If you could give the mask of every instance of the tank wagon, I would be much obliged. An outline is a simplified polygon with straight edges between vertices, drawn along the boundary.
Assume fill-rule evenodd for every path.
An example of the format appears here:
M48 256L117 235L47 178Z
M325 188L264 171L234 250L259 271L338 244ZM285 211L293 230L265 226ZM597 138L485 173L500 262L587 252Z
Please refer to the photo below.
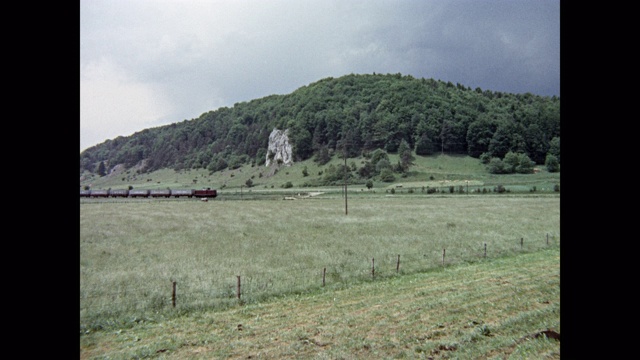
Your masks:
M91 190L89 194L90 194L90 197L108 197L109 195L109 190Z
M158 189L156 190L150 190L149 196L152 197L162 197L169 198L171 195L171 190L167 189L161 190L163 189Z
M80 190L80 197L91 198L143 198L167 198L171 197L180 198L178 197L215 198L217 195L217 190L208 188L206 189L156 189L152 190L146 189L130 189L88 190Z
M128 196L131 197L135 198L136 197L148 197L149 195L149 190L131 189L133 190L129 190Z
M122 190L116 189L118 190L109 190L109 196L112 197L124 197L128 196L129 190L127 189Z
M187 190L171 190L171 196L173 196L177 198L181 196L186 196L190 198L194 196L195 189L189 189Z

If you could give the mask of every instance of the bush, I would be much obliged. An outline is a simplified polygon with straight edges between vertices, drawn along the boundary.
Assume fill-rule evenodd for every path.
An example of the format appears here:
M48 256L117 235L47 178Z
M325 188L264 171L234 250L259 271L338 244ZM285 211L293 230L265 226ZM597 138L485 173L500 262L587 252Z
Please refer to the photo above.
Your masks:
M282 185L283 188L289 188L293 187L293 184L289 181Z
M549 154L546 157L545 161L545 165L547 169L547 171L552 172L558 172L560 168L560 165L558 160L556 156Z
M381 173L380 175L380 179L385 182L391 182L395 181L395 177L390 169L384 169Z
M497 158L492 158L489 163L487 169L488 167L488 172L492 174L505 174L506 172L506 167L504 163L501 159Z
M488 153L484 153L480 155L480 160L482 164L489 164L489 163L491 159L491 155Z
M518 154L519 161L515 168L515 172L521 174L530 174L534 172L534 167L535 163L530 159L528 155L524 154Z

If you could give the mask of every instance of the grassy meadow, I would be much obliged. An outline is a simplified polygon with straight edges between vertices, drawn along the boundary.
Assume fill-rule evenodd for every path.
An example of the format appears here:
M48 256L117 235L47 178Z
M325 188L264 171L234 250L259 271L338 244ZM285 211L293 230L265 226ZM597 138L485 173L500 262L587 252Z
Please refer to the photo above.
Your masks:
M560 359L560 341L542 336L542 332L549 330L560 333L560 297L559 250L554 248L540 251L391 278L385 280L365 282L345 289L322 289L301 295L292 295L217 311L190 312L169 318L157 315L143 319L136 318L135 326L115 326L109 329L80 334L80 359L176 359Z
M218 197L205 202L194 199L80 199L80 351L82 359L130 359L134 358L189 359L265 358L270 359L449 358L472 359L514 358L559 358L559 341L535 336L547 328L560 332L559 296L560 194L552 188L560 183L560 174L542 171L528 175L490 175L476 158L445 156L417 157L413 172L393 183L375 183L370 191L362 184L349 185L346 204L341 187L306 187L301 185L324 170L310 161L279 169L275 174L266 175L264 167L247 167L211 174L203 170L163 171L142 175L123 173L80 181L98 188L218 188ZM509 192L500 194L490 192L496 185L504 185ZM425 187L440 188L437 194L426 194ZM256 185L250 189L242 185L251 177ZM449 187L464 188L464 193L449 193ZM295 185L288 190L281 187L288 180ZM305 165L310 176L301 175ZM242 290L238 300L238 279Z

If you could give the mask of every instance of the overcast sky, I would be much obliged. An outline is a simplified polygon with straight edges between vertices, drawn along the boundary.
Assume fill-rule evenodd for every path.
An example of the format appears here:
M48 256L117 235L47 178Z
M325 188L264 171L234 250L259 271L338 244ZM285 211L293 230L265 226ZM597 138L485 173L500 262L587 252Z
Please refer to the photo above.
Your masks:
M155 0L80 0L80 151L119 136L127 136L144 129L197 118L205 112L274 94L288 94L303 86L327 77L338 77L349 74L400 74L446 81L484 90L552 96L560 96L560 0Z

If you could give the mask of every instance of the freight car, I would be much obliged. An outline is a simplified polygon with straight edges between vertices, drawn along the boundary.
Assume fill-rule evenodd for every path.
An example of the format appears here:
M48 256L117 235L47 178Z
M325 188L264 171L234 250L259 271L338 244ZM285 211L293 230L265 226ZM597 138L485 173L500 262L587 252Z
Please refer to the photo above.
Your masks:
M109 190L109 196L112 197L127 197L129 193L129 190L127 189L118 189L114 190Z
M148 197L149 195L149 190L131 189L133 190L129 190L128 196L131 197L135 198L138 197Z
M217 190L208 188L199 190L191 189L157 189L153 190L145 189L129 189L89 190L80 190L80 197L91 198L105 198L109 197L116 198L167 198L171 197L180 198L178 197L215 198L217 195Z
M186 196L190 198L194 196L194 194L195 190L191 189L187 189L189 190L171 190L171 196L173 196L177 198L181 196Z
M149 196L152 197L162 197L169 198L171 195L171 190L169 189L157 189L155 190L150 190Z
M109 190L91 190L90 193L90 197L108 197L109 195Z

